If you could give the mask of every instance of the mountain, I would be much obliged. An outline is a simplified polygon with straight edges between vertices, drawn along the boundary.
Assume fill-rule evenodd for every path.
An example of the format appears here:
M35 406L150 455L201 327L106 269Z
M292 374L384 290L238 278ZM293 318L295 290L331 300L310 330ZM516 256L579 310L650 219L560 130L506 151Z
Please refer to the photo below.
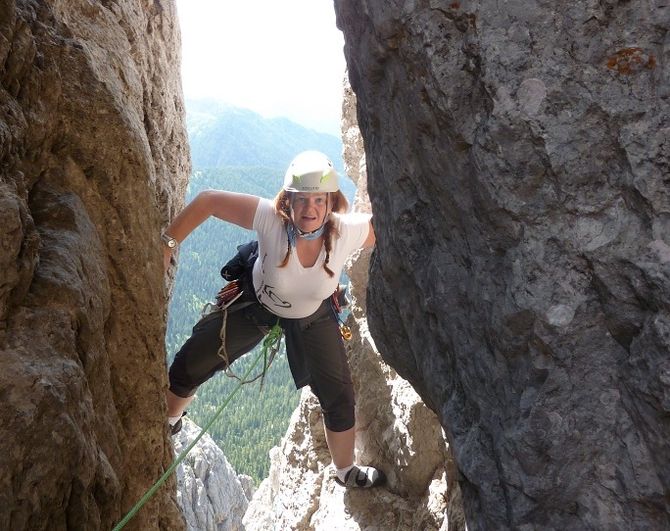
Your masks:
M329 156L339 171L343 168L341 140L335 136L308 129L285 118L266 118L252 111L231 106L212 100L186 100L187 128L191 150L192 164L195 169L231 166L257 166L286 168L291 160L298 152L309 149L319 150Z

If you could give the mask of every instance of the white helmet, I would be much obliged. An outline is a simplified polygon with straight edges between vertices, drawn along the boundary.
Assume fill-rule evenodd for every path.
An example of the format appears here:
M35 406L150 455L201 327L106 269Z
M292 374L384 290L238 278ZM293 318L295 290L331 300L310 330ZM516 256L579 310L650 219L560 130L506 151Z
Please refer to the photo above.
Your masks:
M320 152L316 151L304 151L297 155L290 164L285 174L283 188L285 191L296 192L335 192L339 190L338 179L338 175L330 159Z

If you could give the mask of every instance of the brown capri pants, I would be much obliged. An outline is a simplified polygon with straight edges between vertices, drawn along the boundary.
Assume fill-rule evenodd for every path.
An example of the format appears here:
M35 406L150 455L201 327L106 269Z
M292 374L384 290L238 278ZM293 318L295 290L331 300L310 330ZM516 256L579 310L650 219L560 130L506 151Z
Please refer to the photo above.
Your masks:
M226 348L231 364L259 344L270 328L278 321L286 331L287 354L297 389L308 384L320 402L326 427L335 432L346 431L354 426L354 397L352 380L337 319L327 299L312 316L298 320L280 319L266 311L257 302L245 307L234 305L229 308L226 326ZM217 311L204 317L194 327L191 336L177 353L169 371L170 390L179 397L193 396L198 386L226 367L225 362L217 353L221 344L220 332L223 321L223 312Z

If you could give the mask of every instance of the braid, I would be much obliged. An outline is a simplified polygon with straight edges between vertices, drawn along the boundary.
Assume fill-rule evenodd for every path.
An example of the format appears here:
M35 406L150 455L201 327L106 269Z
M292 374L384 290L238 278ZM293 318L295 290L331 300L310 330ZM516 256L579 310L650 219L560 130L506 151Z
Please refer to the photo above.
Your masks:
M290 241L288 237L288 232L287 234L287 249L286 254L283 260L279 265L278 267L281 268L285 267L288 263L291 252L291 248ZM286 226L286 222L284 222L284 226Z
M285 190L281 190L275 199L275 210L282 220L285 229L290 221L290 195ZM285 267L288 263L291 252L290 240L288 238L288 232L285 230L287 237L287 249L286 254L283 260L279 265L280 268Z
M341 236L336 226L334 220L331 214L327 223L324 229L324 246L326 253L324 264L324 269L332 279L334 273L328 266L330 256L330 252L332 248L333 239ZM338 192L329 194L332 198L333 203L332 207L332 211L337 213L346 212L348 205L346 198L339 190Z
M334 227L332 220L329 220L326 225L324 229L324 246L326 253L326 255L323 267L324 269L331 278L334 276L334 273L328 266L330 256L330 252L332 247L332 239L331 237L332 233L337 233Z

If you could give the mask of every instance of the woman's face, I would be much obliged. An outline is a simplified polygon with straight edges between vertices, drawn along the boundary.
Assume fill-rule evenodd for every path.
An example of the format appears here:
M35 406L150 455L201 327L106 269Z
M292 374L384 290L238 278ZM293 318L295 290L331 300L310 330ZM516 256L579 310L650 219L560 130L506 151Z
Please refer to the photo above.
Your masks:
M319 229L330 209L327 193L308 193L298 192L294 194L292 202L292 218L295 225L304 232L311 232Z

